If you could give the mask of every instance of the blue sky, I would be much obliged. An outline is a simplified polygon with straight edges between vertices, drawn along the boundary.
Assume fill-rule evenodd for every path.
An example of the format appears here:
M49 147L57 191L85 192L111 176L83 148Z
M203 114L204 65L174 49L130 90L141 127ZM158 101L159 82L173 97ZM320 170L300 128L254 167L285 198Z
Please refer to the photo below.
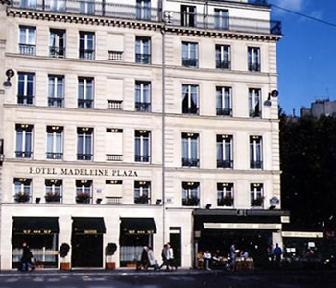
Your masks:
M282 30L284 37L278 42L278 69L279 77L278 88L280 93L279 97L280 105L287 113L292 113L294 107L298 116L299 110L302 106L309 107L311 102L317 99L325 99L336 100L336 0L269 0L270 3L319 18L329 22L335 23L335 27L330 26L292 14L273 8L273 20L281 20L282 24Z

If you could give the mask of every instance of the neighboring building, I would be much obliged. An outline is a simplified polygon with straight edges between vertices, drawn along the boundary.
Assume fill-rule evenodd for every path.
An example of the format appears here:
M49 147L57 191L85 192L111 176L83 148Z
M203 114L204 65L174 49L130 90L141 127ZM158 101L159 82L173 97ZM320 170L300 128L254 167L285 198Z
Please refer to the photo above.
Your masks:
M1 88L2 111L1 115L0 138L4 140L4 161L1 168L1 237L0 241L1 269L15 268L20 258L22 241L27 241L39 262L46 267L59 267L58 249L63 242L72 246L68 259L73 267L103 267L106 259L104 251L108 243L115 242L118 248L113 260L119 266L132 266L144 245L152 245L158 260L163 243L170 241L180 266L193 267L197 252L205 249L220 250L225 256L232 242L243 249L257 249L252 255L264 253L272 241L281 243L281 220L286 213L280 210L279 137L277 99L270 94L277 86L276 43L281 36L280 24L270 20L270 7L263 1L232 0L226 1L133 0L127 2L114 0L98 2L23 0L1 1L0 12L1 33L0 42L1 78L9 68L15 71L11 87Z
M336 101L331 101L328 99L324 99L326 100L316 100L315 102L311 103L311 108L307 108L303 107L301 108L300 113L301 117L307 117L307 116L319 118L322 116L333 116L333 118L336 114Z

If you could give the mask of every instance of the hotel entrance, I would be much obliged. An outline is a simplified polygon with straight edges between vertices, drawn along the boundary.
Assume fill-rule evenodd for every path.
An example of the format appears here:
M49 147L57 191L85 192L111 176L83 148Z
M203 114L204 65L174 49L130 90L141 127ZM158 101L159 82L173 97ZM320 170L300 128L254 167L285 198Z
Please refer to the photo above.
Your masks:
M97 268L102 268L104 263L103 262L103 253L104 249L103 244L103 237L106 232L105 222L103 218L86 218L79 217L73 218L72 235L72 267L77 268L86 268L90 267Z

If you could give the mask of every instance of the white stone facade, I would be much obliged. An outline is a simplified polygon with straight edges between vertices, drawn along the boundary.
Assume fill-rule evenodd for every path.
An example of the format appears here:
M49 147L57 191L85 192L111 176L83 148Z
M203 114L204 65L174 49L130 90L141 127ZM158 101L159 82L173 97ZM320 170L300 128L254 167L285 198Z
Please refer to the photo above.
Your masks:
M90 15L53 11L27 10L14 1L14 7L1 1L0 10L0 21L2 28L0 34L0 84L6 80L5 73L9 68L15 71L11 87L0 87L0 139L4 139L4 161L1 166L0 241L1 269L12 269L12 217L58 217L60 229L58 243L71 243L71 217L103 217L105 221L104 248L110 241L119 244L120 233L119 224L122 217L154 218L157 230L153 239L155 256L160 259L161 246L169 240L170 231L179 228L181 232L181 266L190 267L194 264L193 208L204 208L208 203L213 208L251 210L251 183L260 183L263 187L263 209L269 210L271 198L280 198L279 140L277 110L277 98L268 96L277 86L276 57L276 43L280 36L270 31L270 11L267 6L248 4L244 1L208 1L207 12L212 15L217 8L227 10L229 16L248 19L245 31L238 31L177 26L172 25L168 22L114 16ZM195 167L182 167L182 133L198 133L197 152L200 164ZM18 73L34 73L33 105L18 105ZM232 135L231 160L232 168L217 168L216 135ZM47 159L47 126L63 127L61 159ZM31 157L18 157L16 125L33 125ZM48 107L49 75L63 75L64 101L62 107ZM160 4L152 0L151 9L162 7L164 16L179 14L181 5L194 5L198 13L205 13L204 1L164 1ZM78 132L79 127L92 128L92 160L78 160ZM184 84L197 85L199 112L194 114L183 114L182 88ZM231 87L232 116L218 116L216 112L216 87ZM149 159L146 163L135 161L135 131L150 131ZM88 77L93 80L93 103L90 109L78 108L79 77ZM50 29L65 30L65 58L53 58L49 56ZM150 112L135 111L135 87L137 81L150 83ZM29 55L20 53L19 29L23 27L35 27L35 54ZM62 203L54 204L45 203L45 179L62 179ZM30 203L14 203L14 179L32 179ZM181 66L182 42L198 43L198 65L194 68ZM188 206L182 205L182 182L199 182L199 205ZM234 183L234 204L228 207L218 206L217 195L217 183ZM80 32L94 32L94 60L80 59ZM92 180L92 195L91 204L76 204L76 180ZM120 161L111 161L106 158L111 148L107 139L107 129L119 129L123 135L119 138ZM150 64L136 63L136 37L147 37L150 41ZM134 204L134 181L150 181L150 199L147 204ZM261 136L261 169L251 169L250 136ZM230 45L230 69L216 69L216 45ZM250 117L249 92L251 88L260 89L260 117ZM249 71L248 47L259 47L260 71ZM121 191L110 192L106 180L122 180ZM250 26L251 18L269 31L264 34ZM118 61L109 60L109 51L116 51L123 56ZM107 100L119 101L122 109L110 109ZM118 250L113 259L119 267L120 254ZM110 204L107 197L112 197L119 204ZM136 1L125 1L129 5L136 6ZM106 4L125 4L115 0ZM266 100L271 100L271 106L263 105ZM280 203L276 203L276 209L280 209Z

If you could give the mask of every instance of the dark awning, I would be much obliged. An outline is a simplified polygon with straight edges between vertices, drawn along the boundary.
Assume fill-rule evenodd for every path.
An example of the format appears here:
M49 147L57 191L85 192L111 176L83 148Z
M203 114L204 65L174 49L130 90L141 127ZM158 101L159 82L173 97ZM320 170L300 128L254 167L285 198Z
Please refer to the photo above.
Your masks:
M151 234L156 233L156 227L155 222L153 218L121 218L121 225L120 223L121 231L122 233L131 234Z
M13 217L13 233L36 234L44 234L59 233L59 228L58 217Z
M73 217L73 223L72 230L74 233L83 234L102 234L106 233L106 227L104 222L104 218L83 217Z

